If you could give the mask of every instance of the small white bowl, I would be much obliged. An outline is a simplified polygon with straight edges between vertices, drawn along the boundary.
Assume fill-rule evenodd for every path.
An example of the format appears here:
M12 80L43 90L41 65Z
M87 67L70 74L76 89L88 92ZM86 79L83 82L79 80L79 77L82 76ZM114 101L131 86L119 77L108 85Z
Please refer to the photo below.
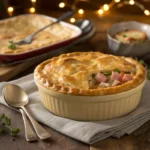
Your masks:
M122 56L137 57L142 57L150 53L150 25L134 21L128 21L126 22L122 22L114 24L108 29L107 36L108 45L110 52L116 55ZM145 32L147 36L147 40L144 42L138 43L134 43L128 44L120 42L116 39L115 40L114 35L118 33L119 32L127 30L137 30Z
M76 120L93 121L111 119L123 116L129 113L135 109L139 103L143 87L145 83L145 81L134 89L120 93L111 95L99 96L80 96L65 94L60 93L52 91L41 85L35 79L35 82L38 87L43 105L51 112L56 115L67 118Z

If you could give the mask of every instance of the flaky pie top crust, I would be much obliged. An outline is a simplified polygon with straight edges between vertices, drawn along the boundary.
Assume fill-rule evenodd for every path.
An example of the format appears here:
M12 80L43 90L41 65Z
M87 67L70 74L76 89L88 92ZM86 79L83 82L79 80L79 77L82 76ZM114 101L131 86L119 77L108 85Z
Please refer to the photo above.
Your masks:
M114 94L122 92L133 89L139 85L145 80L146 76L146 72L144 67L137 61L131 58L127 57L122 57L111 55L105 54L98 52L73 52L75 53L71 53L63 54L57 57L54 57L45 61L37 66L34 72L34 77L36 81L37 82L44 87L50 90L66 94L81 95L97 96L102 95L107 95ZM124 72L131 72L134 76L132 80L120 85L111 87L102 88L89 89L88 84L88 80L90 75L94 73L98 73L100 71L111 71L116 68Z
M10 49L9 46L10 45L9 41L17 42L23 39L27 36L31 34L45 26L53 22L44 16L43 15L35 14L29 14L27 15L22 15L14 17L0 21L0 54L6 54L4 55L10 54L14 54L23 53L29 51L36 50L40 48L48 46L53 44L58 43L62 41L70 39L74 34L77 31L75 31L70 28L58 23L42 31L36 35L35 36L33 40L30 44L16 45L16 48L14 49Z

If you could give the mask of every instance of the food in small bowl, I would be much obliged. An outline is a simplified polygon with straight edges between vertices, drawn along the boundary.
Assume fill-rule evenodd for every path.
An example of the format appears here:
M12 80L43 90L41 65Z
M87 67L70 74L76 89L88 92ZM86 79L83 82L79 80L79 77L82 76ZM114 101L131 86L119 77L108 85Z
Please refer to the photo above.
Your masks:
M108 45L110 52L110 53L121 56L138 57L142 57L148 54L149 53L150 41L150 25L133 21L129 21L125 22L122 22L114 24L108 29L107 36Z
M99 52L76 52L74 53L69 53L58 56L45 61L37 66L34 72L34 77L40 93L42 101L45 107L51 112L59 116L77 120L101 120L110 119L122 116L134 110L139 103L142 91L146 78L146 72L144 67L140 63L135 60L131 58L122 57L111 55L104 54Z
M145 32L140 31L136 30L124 30L126 31L122 31L114 35L116 36L114 36L115 38L116 39L121 42L124 43L128 44L133 43L137 43L146 41L147 37Z

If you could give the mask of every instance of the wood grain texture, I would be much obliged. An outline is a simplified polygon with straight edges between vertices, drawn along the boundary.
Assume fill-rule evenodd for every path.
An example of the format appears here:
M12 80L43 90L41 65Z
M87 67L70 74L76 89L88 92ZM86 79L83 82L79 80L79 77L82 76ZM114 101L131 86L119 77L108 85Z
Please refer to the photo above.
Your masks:
M0 150L50 150L81 150L89 150L89 147L86 145L80 142L79 142L57 132L50 128L43 125L42 125L52 136L53 137L45 141L40 140L36 142L32 142L30 143L25 140L24 131L24 127L22 118L20 113L14 111L9 108L5 108L7 107L1 105L0 108L0 114L3 113L4 113L12 119L12 124L16 127L20 128L21 132L20 132L19 136L18 136L14 138L10 136L6 133L7 134L0 135Z

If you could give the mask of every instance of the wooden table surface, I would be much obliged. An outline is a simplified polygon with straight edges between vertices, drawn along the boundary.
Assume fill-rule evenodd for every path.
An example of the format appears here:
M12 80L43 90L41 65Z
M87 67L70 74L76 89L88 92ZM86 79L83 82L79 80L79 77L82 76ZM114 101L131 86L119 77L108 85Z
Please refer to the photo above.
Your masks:
M127 135L119 139L109 138L107 139L94 144L91 146L88 145L61 134L48 127L43 126L52 134L52 138L47 141L43 141L39 140L38 142L33 143L29 143L25 140L24 135L24 127L21 115L20 114L9 109L4 106L0 105L0 114L3 113L7 114L8 116L12 118L12 124L18 127L22 130L21 131L18 137L14 138L6 134L2 135L0 135L0 150L55 150L108 150L150 150L150 122L145 123L143 126L130 135L127 136ZM99 51L107 53L108 51L106 37L106 32L107 30L113 23L128 20L134 20L147 23L150 23L150 17L142 16L144 15L139 16L133 15L112 14L108 14L103 16L99 16L94 12L87 12L83 15L75 15L76 19L80 19L84 18L92 20L96 28L96 32L95 36L91 39L90 40L78 45L72 47L67 50L70 51ZM35 65L26 71L16 77L15 78L15 79L22 76L30 73L33 72L34 68L35 68L36 64ZM53 16L57 17L60 13L56 12Z

